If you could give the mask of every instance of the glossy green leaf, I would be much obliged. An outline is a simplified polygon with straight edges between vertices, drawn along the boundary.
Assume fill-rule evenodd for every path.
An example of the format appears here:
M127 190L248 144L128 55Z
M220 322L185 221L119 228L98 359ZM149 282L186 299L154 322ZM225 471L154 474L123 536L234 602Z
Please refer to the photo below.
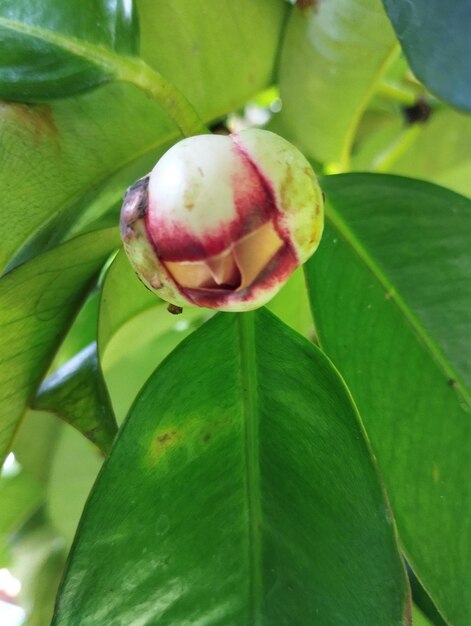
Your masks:
M264 311L254 314L218 315L190 336L155 372L139 396L88 501L72 551L56 609L54 626L137 623L167 624L234 625L271 624L352 626L406 624L409 610L407 588L388 509L358 419L346 389L328 361L317 349Z
M280 91L283 104L282 113L286 129L308 155L322 162L332 162L346 168L359 120L379 80L396 54L398 49L394 34L385 14L380 0L331 0L317 3L315 9L308 10L294 9L288 24L281 56L280 77Z
M79 93L106 81L113 77L113 69L100 59L97 51L113 53L128 55L136 53L138 46L138 32L137 17L133 0L116 0L111 3L107 0L82 0L78 2L57 3L53 0L42 0L39 4L34 0L0 0L0 38L2 49L0 64L0 94L3 99L26 101L37 101Z
M432 600L412 570L408 567L408 576L412 594L414 605L433 626L448 626L448 622L443 619L437 609Z
M420 181L384 175L355 174L325 178L323 184L328 200L328 224L319 250L306 267L315 320L321 343L344 376L357 403L382 471L408 561L444 616L455 626L468 626L471 613L471 487L466 477L471 474L471 359L470 313L471 309L471 201L442 188Z
M471 111L471 67L469 60L471 53L471 40L469 36L471 25L471 4L466 0L455 0L450 6L438 0L409 0L405 3L394 0L382 0L414 73L430 90L456 107Z
M47 378L41 385L34 399L31 404L32 408L47 411L56 414L82 433L106 454L110 451L117 429L116 422L107 390L101 371L97 353L97 345L95 341L80 352Z
M51 360L71 322L78 307L85 297L108 255L117 243L116 228L79 237L40 256L32 262L22 265L1 278L0 285L0 458L4 458L11 447L13 439L27 405L50 364Z

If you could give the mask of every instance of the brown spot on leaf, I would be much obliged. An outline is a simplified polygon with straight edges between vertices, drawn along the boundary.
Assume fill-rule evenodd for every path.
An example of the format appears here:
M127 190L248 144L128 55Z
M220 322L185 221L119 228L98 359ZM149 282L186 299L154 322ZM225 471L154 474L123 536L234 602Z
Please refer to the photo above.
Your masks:
M169 304L167 308L168 312L174 315L178 315L181 314L183 310L182 307L173 304Z
M453 389L455 389L459 386L458 385L457 381L453 379L449 379L448 381L448 385Z
M19 126L33 136L36 145L39 145L44 138L52 139L55 143L59 144L59 133L55 123L51 107L45 104L29 104L4 101L0 103L0 114L3 116L9 116Z
M174 428L170 430L162 431L155 436L152 447L153 456L159 457L169 448L174 445L177 439L178 433Z

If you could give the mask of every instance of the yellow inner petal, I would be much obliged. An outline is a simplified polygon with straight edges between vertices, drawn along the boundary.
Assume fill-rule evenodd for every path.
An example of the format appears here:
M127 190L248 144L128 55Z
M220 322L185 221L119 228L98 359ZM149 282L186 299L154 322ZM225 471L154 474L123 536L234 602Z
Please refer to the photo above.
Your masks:
M244 289L251 285L280 248L283 246L283 242L271 222L267 222L259 228L232 245L231 248L220 254L209 258L204 261L190 262L165 262L165 265L177 283L183 288L200 289L225 289L237 291Z

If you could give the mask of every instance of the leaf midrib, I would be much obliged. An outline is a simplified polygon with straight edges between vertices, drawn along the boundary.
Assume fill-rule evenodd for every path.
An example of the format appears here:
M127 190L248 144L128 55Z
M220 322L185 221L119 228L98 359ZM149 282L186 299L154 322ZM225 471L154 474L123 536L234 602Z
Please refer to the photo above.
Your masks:
M146 93L163 107L173 120L184 136L208 132L206 128L186 98L170 83L140 57L123 55L118 54L106 47L86 42L69 35L65 36L42 28L0 16L0 26L18 33L24 34L43 41L62 49L93 64L100 66L109 72L111 77L134 85Z
M401 313L409 326L425 347L447 379L456 381L456 390L466 404L471 408L471 397L459 372L451 365L439 346L430 335L426 328L410 308L405 299L401 296L399 291L371 256L365 247L352 230L335 209L330 204L326 209L326 215L338 233L350 247L384 289L386 293L392 294L391 300Z
M261 521L259 453L258 402L255 340L255 316L253 312L237 314L240 354L240 372L242 391L241 397L243 418L245 451L246 487L249 527L248 532L249 592L250 596L249 615L249 623L253 626L260 626L262 587L262 575L261 538L260 533Z

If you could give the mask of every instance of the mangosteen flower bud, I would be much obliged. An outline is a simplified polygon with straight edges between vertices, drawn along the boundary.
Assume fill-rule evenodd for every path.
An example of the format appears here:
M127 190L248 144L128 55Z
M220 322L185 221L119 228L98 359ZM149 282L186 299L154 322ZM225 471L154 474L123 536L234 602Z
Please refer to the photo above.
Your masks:
M276 134L261 129L249 129L230 135L199 135L179 141L163 155L150 174L128 189L121 213L121 233L126 252L141 280L161 298L178 307L190 305L229 311L246 311L262 306L279 291L294 269L306 261L317 248L323 230L323 196L310 164L294 146Z

